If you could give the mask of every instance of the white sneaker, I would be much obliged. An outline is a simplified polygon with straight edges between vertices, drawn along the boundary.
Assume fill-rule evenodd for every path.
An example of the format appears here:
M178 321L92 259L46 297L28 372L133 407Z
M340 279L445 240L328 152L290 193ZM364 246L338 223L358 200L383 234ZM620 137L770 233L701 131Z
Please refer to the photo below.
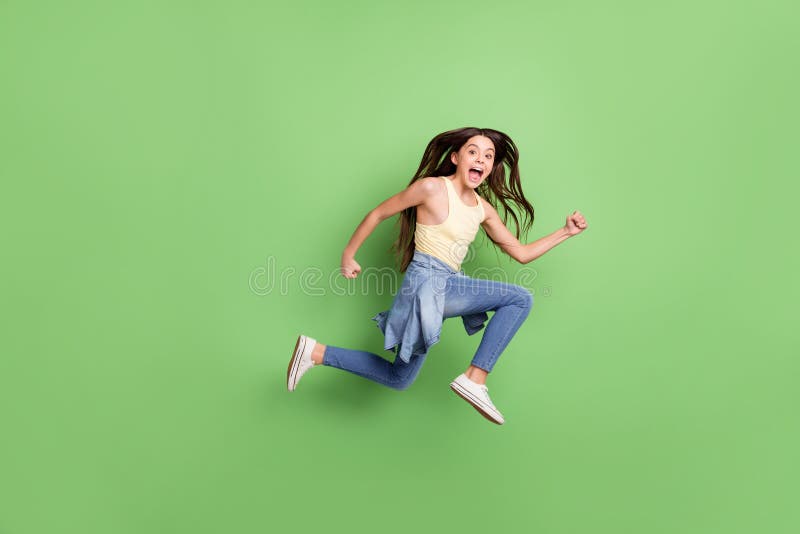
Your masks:
M287 386L289 391L294 391L300 379L309 369L315 365L311 358L311 355L316 344L316 340L306 336L300 335L297 340L295 348L287 370Z
M488 387L483 384L476 383L469 379L465 374L460 374L450 385L451 389L478 410L484 417L497 424L501 425L505 422L502 415L493 404L488 393Z

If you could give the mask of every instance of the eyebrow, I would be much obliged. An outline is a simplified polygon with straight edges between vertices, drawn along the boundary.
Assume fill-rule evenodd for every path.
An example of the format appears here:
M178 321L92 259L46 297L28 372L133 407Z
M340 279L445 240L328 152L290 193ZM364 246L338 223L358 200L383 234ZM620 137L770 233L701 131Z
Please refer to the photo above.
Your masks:
M474 146L479 149L481 148L479 147L475 144L474 143L470 143L470 144L466 146ZM494 148L490 148L486 149L489 150L494 151Z

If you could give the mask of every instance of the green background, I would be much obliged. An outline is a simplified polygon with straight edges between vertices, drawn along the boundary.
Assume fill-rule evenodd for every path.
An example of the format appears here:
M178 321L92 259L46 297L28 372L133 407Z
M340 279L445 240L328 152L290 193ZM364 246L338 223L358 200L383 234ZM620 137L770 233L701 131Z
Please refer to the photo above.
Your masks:
M302 2L25 2L0 0L0 221L2 225L2 324L0 368L0 530L1 534L320 531L527 531L547 533L793 533L798 531L798 431L797 239L794 235L798 136L797 8L788 2ZM464 126L492 127L508 133L520 148L523 189L537 211L528 242L557 230L573 209L585 214L590 228L522 268L478 238L464 271L500 266L510 275L533 269L534 309L489 378L490 393L508 422L493 426L449 390L448 382L465 368L481 336L466 337L460 322L448 320L415 385L401 393L331 368L313 368L293 394L285 390L285 369L298 332L333 345L381 352L382 338L370 317L389 306L392 295L339 278L344 295L328 283L348 238L367 211L408 184L427 142L439 132ZM384 221L356 255L363 268L392 267L393 221ZM286 278L285 290L258 290L270 261ZM300 272L321 272L317 294L300 286Z

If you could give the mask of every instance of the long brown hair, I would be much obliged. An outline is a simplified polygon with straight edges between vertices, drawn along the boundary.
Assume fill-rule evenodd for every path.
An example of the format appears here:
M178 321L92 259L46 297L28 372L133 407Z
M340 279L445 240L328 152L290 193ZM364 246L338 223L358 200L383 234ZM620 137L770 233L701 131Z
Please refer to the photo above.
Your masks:
M478 135L488 137L494 143L495 151L494 165L491 173L476 189L479 195L485 199L500 213L504 223L508 223L509 218L514 220L517 239L523 233L527 232L534 220L534 209L522 192L518 168L519 155L517 147L508 135L499 131L485 128L465 127L441 133L430 141L424 153L419 167L408 185L422 178L432 176L449 176L455 172L457 166L452 163L450 154L459 151L469 138ZM405 272L413 256L415 248L414 233L416 225L416 207L409 207L402 212L398 221L400 227L399 236L391 248L399 260L399 271ZM510 204L514 204L523 214L522 224ZM509 167L509 175L507 180L505 166ZM498 244L487 234L490 240L496 245Z

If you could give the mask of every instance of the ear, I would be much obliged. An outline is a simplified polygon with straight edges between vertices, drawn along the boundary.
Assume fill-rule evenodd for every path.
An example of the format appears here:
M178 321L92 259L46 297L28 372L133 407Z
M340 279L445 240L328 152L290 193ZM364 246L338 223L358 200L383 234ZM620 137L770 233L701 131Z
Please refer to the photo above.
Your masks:
M450 156L451 162L455 165L457 165L457 160L458 154L455 152L451 152Z

